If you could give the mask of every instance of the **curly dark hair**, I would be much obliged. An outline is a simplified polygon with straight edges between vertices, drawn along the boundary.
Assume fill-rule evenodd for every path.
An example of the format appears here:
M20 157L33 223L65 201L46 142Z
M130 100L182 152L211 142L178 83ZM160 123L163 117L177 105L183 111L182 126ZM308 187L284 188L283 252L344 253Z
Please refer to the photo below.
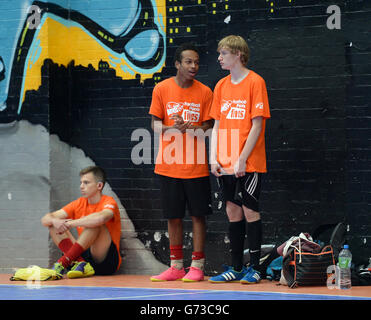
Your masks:
M178 61L179 62L181 63L182 57L182 52L187 50L191 50L196 52L199 56L199 52L197 47L194 43L190 42L188 43L184 43L182 44L176 49L174 57L174 63Z

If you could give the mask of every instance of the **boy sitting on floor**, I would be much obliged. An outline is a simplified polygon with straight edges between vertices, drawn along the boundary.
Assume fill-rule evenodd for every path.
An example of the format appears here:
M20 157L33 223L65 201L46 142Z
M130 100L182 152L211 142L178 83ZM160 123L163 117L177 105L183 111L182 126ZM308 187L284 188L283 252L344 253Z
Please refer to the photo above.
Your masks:
M80 189L82 197L70 203L61 209L51 213L47 213L41 220L42 225L48 228L52 239L63 253L63 255L54 265L54 269L60 279L66 273L68 278L77 278L86 277L94 275L111 275L119 269L121 262L121 258L119 250L121 231L121 226L120 215L117 203L112 197L101 194L106 181L106 175L102 168L95 166L90 166L80 171ZM71 228L76 228L78 233L78 239L74 238L70 231Z

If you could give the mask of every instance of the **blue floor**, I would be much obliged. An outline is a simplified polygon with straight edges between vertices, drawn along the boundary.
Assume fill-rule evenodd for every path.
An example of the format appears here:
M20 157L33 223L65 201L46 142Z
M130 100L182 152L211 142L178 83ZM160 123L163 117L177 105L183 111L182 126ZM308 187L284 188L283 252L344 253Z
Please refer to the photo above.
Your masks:
M86 287L64 286L51 286L31 287L24 285L0 285L0 300L371 300L371 298L363 297L342 296L330 295L301 294L269 292L233 291L207 290L158 289L148 288L131 288L109 287Z

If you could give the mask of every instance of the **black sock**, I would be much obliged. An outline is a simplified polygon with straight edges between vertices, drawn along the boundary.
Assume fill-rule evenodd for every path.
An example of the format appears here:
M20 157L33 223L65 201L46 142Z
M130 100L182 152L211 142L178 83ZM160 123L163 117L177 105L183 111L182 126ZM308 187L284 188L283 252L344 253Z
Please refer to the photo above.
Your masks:
M245 219L237 222L229 222L229 235L231 252L232 264L234 270L238 272L242 270L243 264L244 244L246 232Z
M260 257L261 253L262 229L262 225L261 220L258 220L253 222L247 223L247 235L249 247L250 257L250 266L255 267L259 266Z

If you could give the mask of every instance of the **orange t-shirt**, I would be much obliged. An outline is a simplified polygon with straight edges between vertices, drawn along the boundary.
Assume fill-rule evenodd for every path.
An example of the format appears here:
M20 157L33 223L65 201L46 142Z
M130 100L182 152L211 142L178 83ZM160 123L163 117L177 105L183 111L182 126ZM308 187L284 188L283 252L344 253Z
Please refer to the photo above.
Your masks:
M246 164L246 172L259 172L263 173L267 171L266 164L265 137L265 120L270 117L268 98L265 82L263 78L254 72L250 70L248 75L238 84L231 83L231 74L220 80L215 87L213 102L211 109L210 116L219 121L217 160L223 168L228 174L233 174L233 167L243 149L252 126L252 119L259 116L263 116L262 130L255 146L248 158Z
M157 84L152 92L152 102L148 113L162 120L163 125L170 126L174 125L174 120L169 119L175 114L181 115L184 121L191 121L193 125L200 125L204 122L211 119L209 113L212 101L212 92L210 88L195 79L189 88L182 88L176 84L175 79L172 77ZM195 137L195 136L187 133L181 134L180 132L176 133L167 130L164 134L160 134L158 153L155 166L155 173L175 178L196 178L208 176L209 172L204 136Z
M112 218L105 224L111 236L112 241L116 246L118 252L119 260L118 269L121 263L120 247L121 231L121 224L120 213L116 201L111 197L103 194L99 202L95 204L89 204L87 198L81 197L62 208L67 214L69 218L75 220L91 214L97 212L103 211L104 209L108 209L112 210L114 214ZM77 227L78 234L80 235L84 229L83 227Z

